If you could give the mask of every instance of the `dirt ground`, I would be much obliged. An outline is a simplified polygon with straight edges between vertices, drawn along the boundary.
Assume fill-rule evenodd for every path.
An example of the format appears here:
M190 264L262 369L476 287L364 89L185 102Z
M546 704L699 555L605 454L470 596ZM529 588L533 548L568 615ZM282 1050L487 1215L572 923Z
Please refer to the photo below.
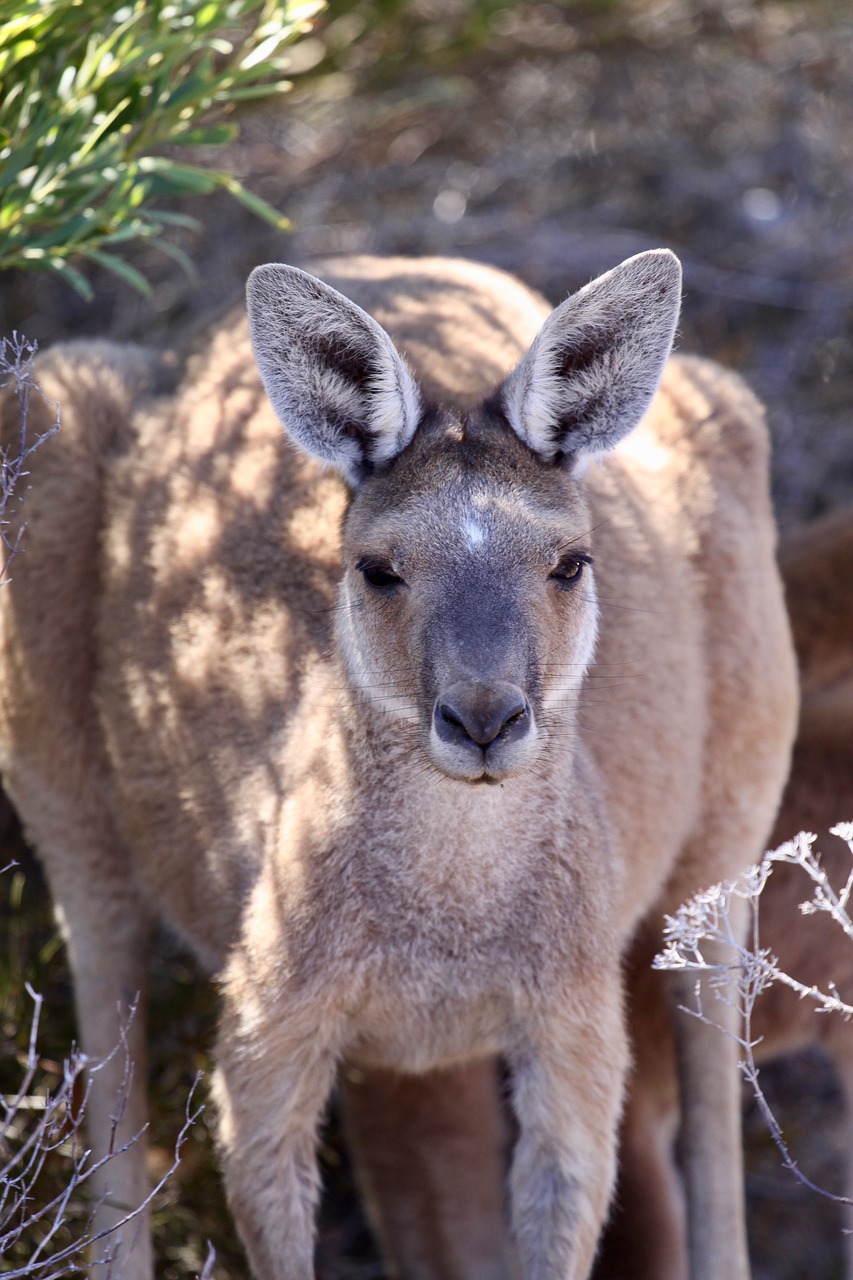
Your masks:
M54 280L9 275L0 294L0 333L15 328L41 343L89 333L147 342L176 341L240 293L249 269L270 258L304 263L314 255L357 251L461 254L511 269L554 301L631 253L663 243L677 251L685 264L685 307L679 345L739 369L765 401L775 442L774 489L781 528L792 537L799 522L853 500L853 434L848 413L853 379L853 8L840 1L752 3L747 0L613 0L607 5L537 4L507 8L485 41L452 57L440 46L447 5L425 3L427 52L396 47L382 58L368 39L339 58L335 70L305 79L279 107L249 116L228 160L235 173L293 219L294 232L283 238L222 197L190 210L204 220L204 231L183 244L198 265L197 282L147 250L136 259L156 282L152 299L140 299L109 277L97 276L97 301L87 305ZM787 1176L757 1114L747 1109L748 1184L755 1280L832 1280L842 1274L839 1212ZM765 1074L796 1155L814 1181L838 1189L841 1140L839 1102L829 1067L816 1054ZM357 1223L342 1218L327 1227L321 1264L326 1278L376 1275ZM298 55L305 61L322 52L322 33ZM341 1249L355 1250L362 1262L343 1265Z

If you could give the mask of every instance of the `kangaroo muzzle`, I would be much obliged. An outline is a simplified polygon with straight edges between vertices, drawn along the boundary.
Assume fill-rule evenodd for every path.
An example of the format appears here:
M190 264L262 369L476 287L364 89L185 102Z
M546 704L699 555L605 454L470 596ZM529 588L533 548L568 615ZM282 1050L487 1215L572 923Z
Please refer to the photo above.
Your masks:
M517 771L527 760L534 719L531 707L522 689L516 685L505 681L492 682L465 680L455 682L442 691L436 700L433 713L430 753L436 765L452 776L473 781L486 780L497 781Z

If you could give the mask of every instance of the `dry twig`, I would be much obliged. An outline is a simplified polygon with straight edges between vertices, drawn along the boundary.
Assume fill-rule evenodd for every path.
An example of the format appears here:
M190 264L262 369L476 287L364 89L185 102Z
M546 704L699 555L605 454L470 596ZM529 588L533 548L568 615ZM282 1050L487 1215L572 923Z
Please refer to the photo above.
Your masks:
M759 1041L753 1036L752 1021L756 999L773 983L782 983L803 998L813 1001L819 1013L835 1013L848 1019L853 1013L853 1007L841 999L833 983L824 990L803 984L781 968L777 957L760 945L760 897L776 863L799 866L811 882L813 896L799 906L804 915L824 912L853 941L853 922L848 912L853 883L853 865L844 886L837 891L829 881L813 847L817 836L802 831L792 840L765 855L760 863L748 868L737 879L712 886L683 904L673 916L666 916L664 951L655 958L654 968L687 971L708 975L717 998L738 1005L742 1020L742 1033L735 1038L743 1054L739 1066L752 1090L761 1113L781 1153L784 1165L806 1186L833 1201L851 1205L851 1199L831 1193L811 1181L800 1168L786 1144L780 1126L761 1087L755 1053ZM735 899L747 900L752 908L752 927L748 942L741 942L732 924L732 904ZM710 941L725 943L735 957L731 964L721 965L706 962L702 945ZM714 1019L702 1006L697 976L696 1005L683 1010L715 1026ZM831 827L831 833L846 841L853 857L853 822Z

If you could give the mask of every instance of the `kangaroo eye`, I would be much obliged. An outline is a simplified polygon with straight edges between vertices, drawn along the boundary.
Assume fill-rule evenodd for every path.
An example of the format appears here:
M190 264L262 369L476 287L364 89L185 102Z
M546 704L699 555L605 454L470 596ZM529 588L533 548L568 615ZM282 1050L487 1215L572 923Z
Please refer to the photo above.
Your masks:
M375 590L386 591L403 584L403 579L396 575L387 562L375 559L364 558L357 562L356 569L361 572L367 584Z
M550 578L558 583L558 585L567 587L576 585L581 579L585 565L591 562L588 558L573 555L564 557L551 573Z

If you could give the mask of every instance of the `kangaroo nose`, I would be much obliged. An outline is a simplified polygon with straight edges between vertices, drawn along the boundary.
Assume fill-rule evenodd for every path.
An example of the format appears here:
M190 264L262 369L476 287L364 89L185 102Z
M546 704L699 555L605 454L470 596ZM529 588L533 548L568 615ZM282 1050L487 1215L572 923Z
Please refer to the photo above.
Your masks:
M461 744L472 742L484 750L497 739L522 736L530 728L530 710L521 689L506 682L487 684L475 682L458 682L444 691L437 701L434 713L435 728L439 737L446 742Z

